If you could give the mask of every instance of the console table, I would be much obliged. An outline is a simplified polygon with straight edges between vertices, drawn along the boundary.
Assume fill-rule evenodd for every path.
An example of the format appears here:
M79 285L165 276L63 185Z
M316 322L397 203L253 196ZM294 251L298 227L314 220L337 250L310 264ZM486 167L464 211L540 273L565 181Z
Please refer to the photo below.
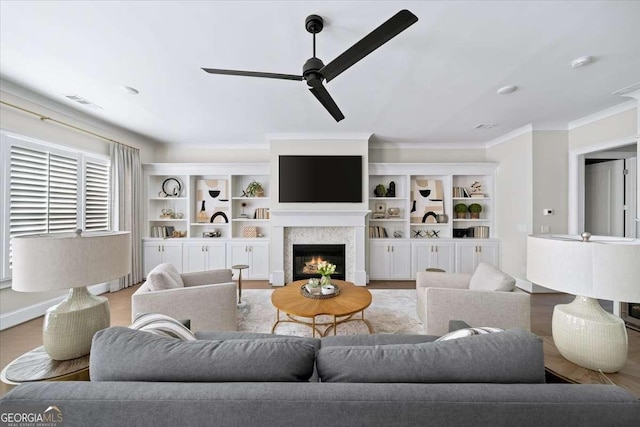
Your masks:
M633 337L635 342L640 341L640 333L628 329L629 339L629 357L623 369L615 373L605 373L606 378L598 372L584 368L573 363L564 358L556 347L551 336L542 336L543 342L545 366L545 370L564 381L576 384L610 384L612 383L625 389L640 399L640 364L638 358L637 350L631 345ZM608 378L611 382L607 381Z

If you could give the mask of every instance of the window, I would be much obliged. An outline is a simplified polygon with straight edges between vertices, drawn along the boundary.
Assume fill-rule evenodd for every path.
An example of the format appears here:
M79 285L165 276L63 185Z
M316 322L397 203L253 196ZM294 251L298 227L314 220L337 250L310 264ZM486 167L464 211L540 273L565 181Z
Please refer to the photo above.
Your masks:
M2 248L0 254L2 261L2 280L11 279L11 237L30 234L72 232L79 228L90 231L109 230L109 157L85 153L3 132L2 139L3 197L3 215Z

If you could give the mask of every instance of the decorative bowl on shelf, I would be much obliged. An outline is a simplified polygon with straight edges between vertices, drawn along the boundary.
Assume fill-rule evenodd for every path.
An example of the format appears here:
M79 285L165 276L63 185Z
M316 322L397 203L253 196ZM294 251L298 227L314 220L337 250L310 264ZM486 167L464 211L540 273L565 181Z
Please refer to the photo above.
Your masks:
M213 198L217 198L220 194L220 190L209 190L208 192L211 197Z

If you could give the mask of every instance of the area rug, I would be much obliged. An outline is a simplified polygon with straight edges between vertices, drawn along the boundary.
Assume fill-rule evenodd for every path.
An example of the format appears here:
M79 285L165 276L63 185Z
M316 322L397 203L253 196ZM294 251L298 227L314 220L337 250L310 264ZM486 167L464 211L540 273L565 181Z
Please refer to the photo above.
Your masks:
M415 290L370 290L372 297L372 303L365 311L365 317L370 323L374 334L424 334L422 324L416 313L416 297ZM250 289L242 291L242 300L247 304L238 310L238 331L270 333L273 325L276 320L276 309L271 303L270 297L273 290L267 289ZM279 323L274 333L283 335L312 336L312 331L310 327L293 323ZM336 334L343 335L368 334L368 329L365 323L358 320L338 325ZM332 318L328 316L318 316L316 322L329 322ZM281 313L281 319L285 319L285 315ZM334 335L332 330L329 335ZM361 316L357 314L354 318Z

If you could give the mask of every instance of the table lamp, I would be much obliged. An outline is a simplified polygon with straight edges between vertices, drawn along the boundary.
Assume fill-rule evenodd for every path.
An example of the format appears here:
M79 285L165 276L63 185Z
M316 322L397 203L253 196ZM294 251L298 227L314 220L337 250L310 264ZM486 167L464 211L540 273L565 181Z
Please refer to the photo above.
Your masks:
M108 300L104 297L92 295L86 286L108 281L128 274L131 269L131 245L129 232L103 232L83 233L79 230L74 233L43 234L15 237L11 238L12 252L12 289L23 292L39 292L70 288L67 298L57 305L46 310L43 327L43 344L46 351L53 360L67 360L83 356L90 353L92 337L97 331L110 326L110 314Z
M562 356L574 363L588 369L605 372L617 372L623 367L627 360L628 338L624 322L619 317L605 311L596 299L630 302L640 302L640 240L601 236L592 236L587 232L579 236L559 236L549 235L527 236L527 279L546 288L576 295L575 300L569 304L555 305L552 321L552 333L555 344Z

